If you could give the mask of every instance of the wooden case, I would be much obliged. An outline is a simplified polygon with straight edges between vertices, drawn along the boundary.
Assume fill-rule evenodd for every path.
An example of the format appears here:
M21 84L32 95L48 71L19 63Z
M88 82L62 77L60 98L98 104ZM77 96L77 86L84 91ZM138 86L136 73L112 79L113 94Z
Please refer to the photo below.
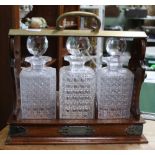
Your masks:
M10 41L10 48L12 72L15 82L14 86L16 91L16 102L14 105L14 111L9 121L10 129L6 143L7 144L72 144L86 144L91 143L95 144L100 143L147 143L146 139L143 135L143 124L146 122L140 117L139 100L141 85L145 77L145 71L143 67L145 52L146 39L147 35L143 32L116 31L102 31L97 28L93 28L93 30L68 30L58 29L61 28L58 23L57 23L56 29L43 29L39 31L33 31L17 29L10 29L9 33ZM42 36L40 35L51 37L78 36L106 37L121 37L128 38L132 41L132 45L131 58L129 61L128 68L133 72L134 76L134 85L132 98L131 111L131 117L127 119L100 120L96 118L92 120L67 120L59 119L58 115L56 120L22 120L20 117L20 107L19 78L19 74L21 70L21 52L19 46L21 37L30 35L33 36L33 35ZM97 107L95 112L97 117ZM57 114L58 114L58 106L57 104Z

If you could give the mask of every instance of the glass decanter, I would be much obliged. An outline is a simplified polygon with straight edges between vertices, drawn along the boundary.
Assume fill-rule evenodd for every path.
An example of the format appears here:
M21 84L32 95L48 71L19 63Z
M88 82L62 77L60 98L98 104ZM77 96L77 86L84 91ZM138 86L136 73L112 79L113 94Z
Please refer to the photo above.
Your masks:
M106 48L107 52L111 55L109 58L109 63L108 61L107 67L105 67L97 69L97 91L98 111L98 118L101 119L110 119L125 118L129 118L130 116L130 111L132 95L134 77L133 73L129 70L125 68L123 68L120 59L120 57L122 53L126 48L126 42L124 39L120 38L109 38L106 43Z
M93 69L85 66L85 62L86 62L91 59L89 58L91 57L85 56L90 47L91 46L88 38L86 37L69 37L67 41L66 46L68 51L71 55L66 56L63 58L71 64L69 66L65 66L60 69L60 98L59 96L60 104L60 118L63 119L93 119L94 117L94 109L95 105L94 103L96 88L96 78L95 73Z
M48 41L46 37L44 36L29 36L27 40L27 47L28 51L34 56L27 57L26 56L25 61L30 62L31 66L27 68L23 68L20 74L20 82L21 102L21 109L22 119L52 119L56 118L56 69L54 68L45 66L45 62L51 61L51 58L47 56L42 56L46 51L48 47Z

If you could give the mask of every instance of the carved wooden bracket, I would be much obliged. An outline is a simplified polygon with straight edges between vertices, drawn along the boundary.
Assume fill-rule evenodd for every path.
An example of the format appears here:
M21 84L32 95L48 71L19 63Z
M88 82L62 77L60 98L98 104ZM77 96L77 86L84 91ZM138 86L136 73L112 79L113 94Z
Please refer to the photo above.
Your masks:
M141 86L144 80L145 76L145 69L143 68L145 55L146 45L146 40L141 38L137 38L139 39L134 39L133 43L133 47L131 53L131 58L128 66L130 70L134 73L134 83L132 99L131 109L131 113L132 113L134 118L139 119L140 117L140 115L139 101Z
M12 77L13 77L15 82L14 85L14 92L16 96L16 100L14 104L13 115L16 118L19 111L20 105L20 89L19 74L21 70L21 58L20 43L20 37L16 36L17 37L11 37L10 40L10 49L11 61L12 73Z

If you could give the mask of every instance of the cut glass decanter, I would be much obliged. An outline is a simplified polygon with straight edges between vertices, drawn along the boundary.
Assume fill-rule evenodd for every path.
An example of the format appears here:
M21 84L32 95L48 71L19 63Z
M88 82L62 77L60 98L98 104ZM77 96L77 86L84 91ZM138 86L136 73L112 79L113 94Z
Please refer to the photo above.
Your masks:
M69 37L67 41L66 45L68 52L72 55L65 56L64 58L67 62L68 60L70 64L69 66L65 66L60 69L60 98L60 118L63 119L90 119L94 118L94 107L95 107L94 103L96 88L96 82L95 73L93 69L85 66L85 62L91 59L87 56L85 56L87 51L90 47L89 39L86 37Z
M42 56L46 51L48 47L48 41L46 37L44 36L29 36L27 40L27 48L31 54L35 55L34 56L26 57L25 60L31 64L31 67L25 68L23 68L20 74L20 81L21 101L21 109L22 119L52 119L56 118L56 72L55 68L45 66L45 63L51 60L51 58L47 56Z
M106 43L106 47L107 51L111 56L109 58L109 62L107 63L107 67L105 67L97 69L97 91L98 111L98 118L101 119L110 119L125 118L129 118L130 116L130 111L132 95L134 77L133 73L129 70L125 68L122 67L120 60L120 56L122 52L126 49L126 41L121 38L120 39L116 38L109 38Z

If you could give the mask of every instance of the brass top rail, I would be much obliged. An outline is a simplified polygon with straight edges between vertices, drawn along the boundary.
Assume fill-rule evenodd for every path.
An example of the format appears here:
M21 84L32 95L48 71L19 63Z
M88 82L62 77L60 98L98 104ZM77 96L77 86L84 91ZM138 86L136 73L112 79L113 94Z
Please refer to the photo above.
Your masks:
M21 29L10 29L9 32L9 36L36 36L34 35L42 36L79 36L96 37L116 37L133 38L147 38L147 36L145 32L141 31L109 31L99 30L98 32L90 30L65 30L47 29L29 29L25 30Z

